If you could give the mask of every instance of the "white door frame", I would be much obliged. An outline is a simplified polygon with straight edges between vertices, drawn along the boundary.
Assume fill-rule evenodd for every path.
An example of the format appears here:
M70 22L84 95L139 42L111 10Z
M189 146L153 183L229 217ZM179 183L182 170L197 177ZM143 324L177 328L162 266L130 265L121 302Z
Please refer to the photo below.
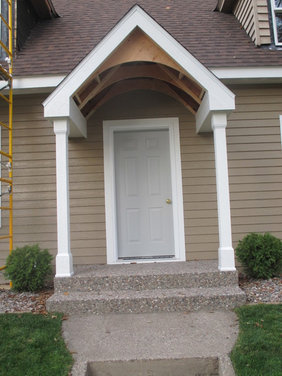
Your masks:
M134 262L149 262L182 261L186 261L185 250L184 219L183 210L182 178L181 165L179 131L179 123L178 118L158 118L154 119L141 119L103 121L104 157L105 204L106 216L106 232L107 254L107 264L126 263L130 263L130 260L118 260L118 253L116 211L115 172L114 155L114 132L134 130L152 130L169 129L169 134L171 169L172 193L173 211L175 258L147 260L146 259L134 260Z

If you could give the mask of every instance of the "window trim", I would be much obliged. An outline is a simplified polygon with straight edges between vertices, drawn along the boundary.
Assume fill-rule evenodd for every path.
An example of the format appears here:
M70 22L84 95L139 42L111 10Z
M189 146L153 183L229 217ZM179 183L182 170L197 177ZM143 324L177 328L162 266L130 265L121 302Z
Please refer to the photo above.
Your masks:
M281 14L282 16L282 7L278 8L275 5L275 0L270 0L272 16L272 22L274 37L274 42L276 46L282 46L282 42L279 42L278 39L277 29L276 16L277 14Z

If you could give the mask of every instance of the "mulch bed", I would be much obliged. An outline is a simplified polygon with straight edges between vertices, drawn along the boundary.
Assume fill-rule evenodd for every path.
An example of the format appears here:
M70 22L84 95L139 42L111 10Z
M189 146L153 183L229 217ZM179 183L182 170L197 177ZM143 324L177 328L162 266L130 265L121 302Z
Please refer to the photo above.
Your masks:
M0 286L0 313L31 312L35 314L46 314L46 301L54 292L51 287L39 293L17 293L9 289L9 284ZM267 280L255 280L240 276L239 283L240 288L246 293L247 299L247 303L251 304L264 303L282 303L282 278L274 278Z
M259 280L251 279L240 275L239 281L239 285L241 289L245 292L247 299L247 303L253 303L251 304L260 303L282 303L282 277L273 278L268 280Z
M46 301L54 292L54 290L49 288L49 289L44 290L39 293L18 293L9 289L8 286L4 286L4 288L0 288L0 313L9 313L30 312L36 314L47 314L46 307Z

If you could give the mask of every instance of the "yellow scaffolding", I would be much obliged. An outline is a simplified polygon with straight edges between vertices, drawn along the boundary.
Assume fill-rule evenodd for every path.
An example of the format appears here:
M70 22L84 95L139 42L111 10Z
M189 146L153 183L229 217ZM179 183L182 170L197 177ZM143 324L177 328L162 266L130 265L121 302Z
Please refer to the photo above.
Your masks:
M6 55L6 64L0 64L0 83L4 84L0 90L4 89L8 90L8 94L4 94L0 93L0 100L4 101L8 106L8 123L0 121L0 126L8 131L9 147L8 153L0 149L0 155L6 159L7 163L1 163L1 166L4 165L8 168L9 174L8 172L9 178L0 177L0 182L4 183L7 187L6 191L2 189L1 197L4 193L9 193L9 206L0 206L0 210L5 210L9 211L9 234L7 235L0 236L0 240L5 239L9 239L9 253L11 253L13 249L13 173L12 169L13 165L12 144L12 136L13 104L13 28L12 0L5 0L8 8L8 18L3 14L1 6L0 22L1 28L6 28L8 32L8 44L7 46L1 37L0 46ZM0 270L4 270L5 266L1 266Z

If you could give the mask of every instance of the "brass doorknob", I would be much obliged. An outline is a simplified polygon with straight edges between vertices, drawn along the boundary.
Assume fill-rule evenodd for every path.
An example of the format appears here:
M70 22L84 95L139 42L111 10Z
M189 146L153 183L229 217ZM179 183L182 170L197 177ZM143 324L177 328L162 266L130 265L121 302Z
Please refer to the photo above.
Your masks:
M166 199L166 203L169 204L173 203L172 202L171 199Z

